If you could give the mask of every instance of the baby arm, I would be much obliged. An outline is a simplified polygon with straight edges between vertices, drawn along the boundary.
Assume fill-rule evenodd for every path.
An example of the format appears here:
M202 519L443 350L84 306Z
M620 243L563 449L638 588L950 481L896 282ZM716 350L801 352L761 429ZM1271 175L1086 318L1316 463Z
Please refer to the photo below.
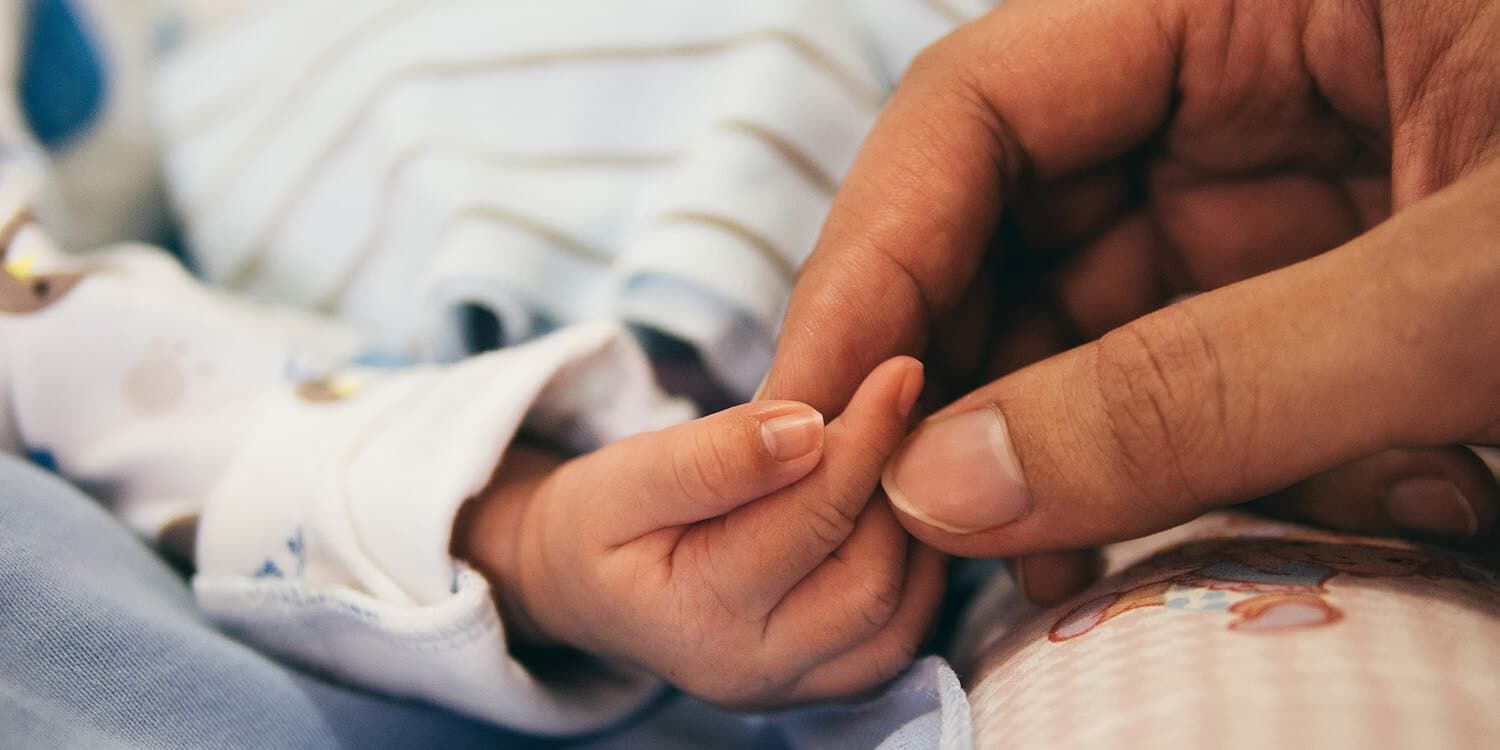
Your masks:
M538 679L505 650L506 632L484 579L449 555L454 515L463 502L485 488L523 420L546 438L577 449L690 417L688 405L667 399L652 383L649 365L627 332L614 325L574 326L530 343L443 366L354 367L358 335L326 321L250 304L199 285L166 255L148 248L118 248L75 259L58 251L12 193L0 187L0 448L31 455L79 484L143 537L195 542L193 592L209 617L254 646L348 682L384 693L421 699L521 731L564 734L599 729L627 716L656 695L660 683L638 670L611 670L566 683Z
M515 641L565 646L644 667L696 695L727 707L760 707L843 696L877 685L904 669L930 622L941 593L941 557L909 540L883 501L872 501L882 464L906 431L908 414L921 386L921 365L904 357L882 365L869 377L843 414L827 425L811 407L791 402L758 402L615 443L565 464L533 454L514 453L456 526L454 547L495 583Z

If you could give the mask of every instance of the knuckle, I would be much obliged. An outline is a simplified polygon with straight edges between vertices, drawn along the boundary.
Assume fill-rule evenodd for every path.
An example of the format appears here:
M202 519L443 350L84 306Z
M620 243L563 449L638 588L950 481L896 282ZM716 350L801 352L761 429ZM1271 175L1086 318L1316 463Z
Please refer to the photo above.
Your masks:
M836 500L831 502L815 502L807 508L806 520L808 535L825 548L830 550L839 547L853 530L857 519L858 511L845 508L843 504Z
M850 613L851 619L857 618L873 629L878 629L888 623L895 614L900 604L902 591L902 582L899 577L890 575L876 575L865 577L854 590Z
M993 92L993 73L987 66L977 63L986 57L975 53L974 30L961 27L948 36L937 41L919 53L909 68L902 87L907 87L908 80L918 85L909 86L921 91L934 106L929 107L922 139L916 143L940 144L956 136L951 113L958 112L962 118L983 126L987 136L983 144L994 167L1009 189L1030 179L1035 171L1031 154L1027 151L1011 117L997 105ZM973 153L976 144L964 142L958 149L933 148L932 153ZM971 165L938 160L934 167L947 170L966 168Z
M697 435L683 444L678 450L673 462L673 477L678 493L694 502L719 507L725 504L728 499L725 491L726 483L731 476L732 467L719 443L705 435Z
M1224 448L1229 435L1226 422L1226 388L1223 371L1210 338L1192 314L1176 304L1101 337L1096 348L1096 380L1106 422L1107 436L1123 476L1136 487L1142 500L1173 504L1204 499L1192 473L1194 467Z

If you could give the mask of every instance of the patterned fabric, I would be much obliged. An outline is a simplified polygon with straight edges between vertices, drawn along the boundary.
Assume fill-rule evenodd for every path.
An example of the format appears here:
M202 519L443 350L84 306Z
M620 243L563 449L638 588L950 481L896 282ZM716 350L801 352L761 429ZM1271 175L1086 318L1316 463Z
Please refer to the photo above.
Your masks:
M1267 747L1494 748L1500 734L1500 584L1492 572L1440 551L1383 540L1342 537L1292 526L1221 516L1110 550L1112 575L1079 597L1045 613L1021 606L1001 593L971 614L963 664L970 688L976 745L996 748L1189 747L1262 748Z
M157 100L169 186L195 257L212 280L266 297L327 311L362 325L392 351L449 359L471 351L455 320L476 307L491 316L501 345L525 341L559 324L605 319L625 321L693 344L714 380L734 399L747 399L765 372L793 277L814 243L837 186L909 55L982 6L899 0L738 2L574 0L544 3L318 0L247 4L237 13L205 22L187 2L178 45L163 57Z

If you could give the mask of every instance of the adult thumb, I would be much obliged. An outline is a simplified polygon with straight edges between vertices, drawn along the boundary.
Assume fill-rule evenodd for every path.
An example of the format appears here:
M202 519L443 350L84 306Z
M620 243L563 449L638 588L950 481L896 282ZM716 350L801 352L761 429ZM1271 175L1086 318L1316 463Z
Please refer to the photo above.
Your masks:
M976 556L1009 556L1084 547L1161 530L1214 508L1262 496L1306 477L1389 447L1442 445L1484 432L1500 412L1500 339L1500 272L1493 260L1500 248L1500 224L1489 197L1500 184L1500 169L1490 169L1408 208L1382 226L1327 254L1166 307L1082 346L995 381L933 416L913 433L887 466L882 483L910 531L945 552Z

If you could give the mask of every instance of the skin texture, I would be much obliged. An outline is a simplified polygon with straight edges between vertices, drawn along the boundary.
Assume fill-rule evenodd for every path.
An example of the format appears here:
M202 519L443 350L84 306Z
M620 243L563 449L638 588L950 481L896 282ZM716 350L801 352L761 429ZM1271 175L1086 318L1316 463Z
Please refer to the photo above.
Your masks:
M818 438L805 455L777 461L762 436L762 426L775 417L818 415L803 403L765 402L740 406L670 429L631 437L569 462L535 451L512 451L487 492L472 502L455 527L455 552L490 578L505 616L512 647L559 646L644 667L697 696L728 707L754 708L846 696L878 685L905 668L927 630L942 592L942 556L911 541L884 500L872 502L882 465L906 432L908 415L923 382L920 364L900 357L874 370L836 420L817 424Z
M900 520L919 538L949 553L1027 557L1022 582L1038 599L1060 599L1088 581L1094 564L1086 547L1162 529L1214 508L1270 495L1280 511L1369 532L1410 531L1382 500L1402 479L1435 478L1453 485L1475 522L1448 529L1483 538L1494 524L1500 490L1478 459L1455 445L1500 443L1500 133L1500 5L1473 0L1414 3L1355 0L1013 0L929 48L914 63L851 170L793 296L776 359L762 394L837 411L869 368L895 353L920 356L928 366L931 422L975 409L996 408L1006 423L1029 509L1018 521L957 534L903 513ZM900 501L918 511L963 499L983 466L945 466L918 429L901 454L922 457L951 482Z

